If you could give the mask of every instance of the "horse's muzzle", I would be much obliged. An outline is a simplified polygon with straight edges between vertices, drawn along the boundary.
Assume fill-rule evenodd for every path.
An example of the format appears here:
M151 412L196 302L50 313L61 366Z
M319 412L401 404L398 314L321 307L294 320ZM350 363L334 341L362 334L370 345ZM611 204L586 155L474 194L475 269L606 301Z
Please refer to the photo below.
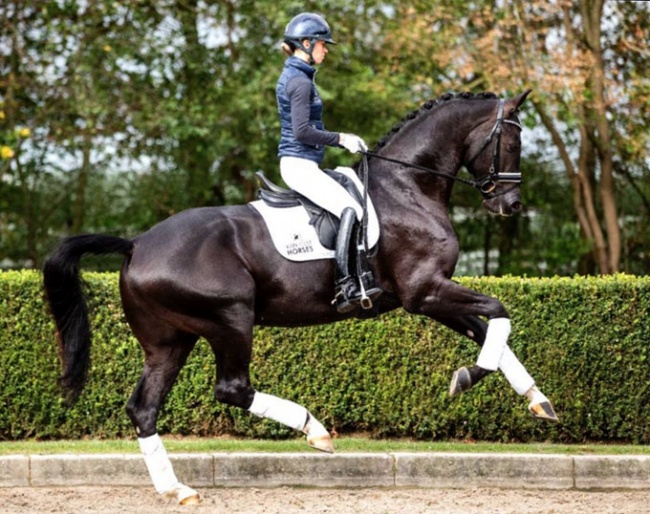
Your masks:
M508 217L519 213L522 209L521 193L518 187L511 188L511 190L495 195L490 198L485 198L483 202L484 207L490 212L502 216Z

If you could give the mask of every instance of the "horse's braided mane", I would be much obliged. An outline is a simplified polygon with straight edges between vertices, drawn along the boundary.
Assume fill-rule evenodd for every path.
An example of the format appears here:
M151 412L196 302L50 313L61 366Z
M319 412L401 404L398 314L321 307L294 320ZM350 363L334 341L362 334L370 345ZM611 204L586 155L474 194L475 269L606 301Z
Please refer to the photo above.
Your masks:
M475 94L468 92L463 92L459 93L447 93L442 95L435 99L427 101L418 108L412 111L408 114L399 122L394 125L391 129L377 144L376 149L380 148L387 144L394 134L396 133L408 123L418 117L421 113L426 112L445 103L459 99L496 99L499 97L495 94L490 92L484 92Z

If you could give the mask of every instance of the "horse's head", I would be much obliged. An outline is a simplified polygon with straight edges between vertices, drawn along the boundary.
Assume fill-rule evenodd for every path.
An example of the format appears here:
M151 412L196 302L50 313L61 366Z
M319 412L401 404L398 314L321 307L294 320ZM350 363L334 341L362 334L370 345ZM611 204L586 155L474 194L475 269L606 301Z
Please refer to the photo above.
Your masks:
M470 135L468 158L465 165L475 179L476 183L484 198L483 205L488 211L505 216L510 216L520 211L522 206L520 189L521 179L520 167L521 144L521 127L517 114L518 110L532 90L528 90L510 100L499 100L496 109L496 113L490 116L489 120L480 124Z

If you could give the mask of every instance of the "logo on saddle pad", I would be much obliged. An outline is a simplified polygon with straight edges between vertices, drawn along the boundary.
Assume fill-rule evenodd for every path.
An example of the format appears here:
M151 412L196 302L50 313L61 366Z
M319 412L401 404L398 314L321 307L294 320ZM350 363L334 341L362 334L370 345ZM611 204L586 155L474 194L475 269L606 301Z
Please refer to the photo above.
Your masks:
M328 221L321 223L323 217L317 214L323 210L309 202L304 206L304 198L294 192L276 186L258 174L265 189L260 192L263 199L250 202L249 205L259 212L266 224L276 249L284 257L293 261L305 261L321 259L331 259L335 258L334 245L337 227L332 227ZM363 196L363 185L352 168L338 167L334 170L325 171L339 182L352 182L356 187L356 195ZM370 198L368 197L367 213L368 217L367 237L369 250L377 244L379 237L379 225L376 213Z
M291 243L287 244L285 250L288 255L307 254L314 252L314 247L312 239L306 240L302 238L301 234L293 234L293 240Z

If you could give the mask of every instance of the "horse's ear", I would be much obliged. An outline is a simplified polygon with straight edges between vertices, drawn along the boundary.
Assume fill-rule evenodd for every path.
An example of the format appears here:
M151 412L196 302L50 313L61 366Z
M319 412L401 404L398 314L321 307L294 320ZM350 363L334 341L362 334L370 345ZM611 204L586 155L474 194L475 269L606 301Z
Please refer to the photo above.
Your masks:
M514 115L519 109L526 99L528 95L532 92L532 89L529 89L507 101L507 107L506 112L508 116Z

